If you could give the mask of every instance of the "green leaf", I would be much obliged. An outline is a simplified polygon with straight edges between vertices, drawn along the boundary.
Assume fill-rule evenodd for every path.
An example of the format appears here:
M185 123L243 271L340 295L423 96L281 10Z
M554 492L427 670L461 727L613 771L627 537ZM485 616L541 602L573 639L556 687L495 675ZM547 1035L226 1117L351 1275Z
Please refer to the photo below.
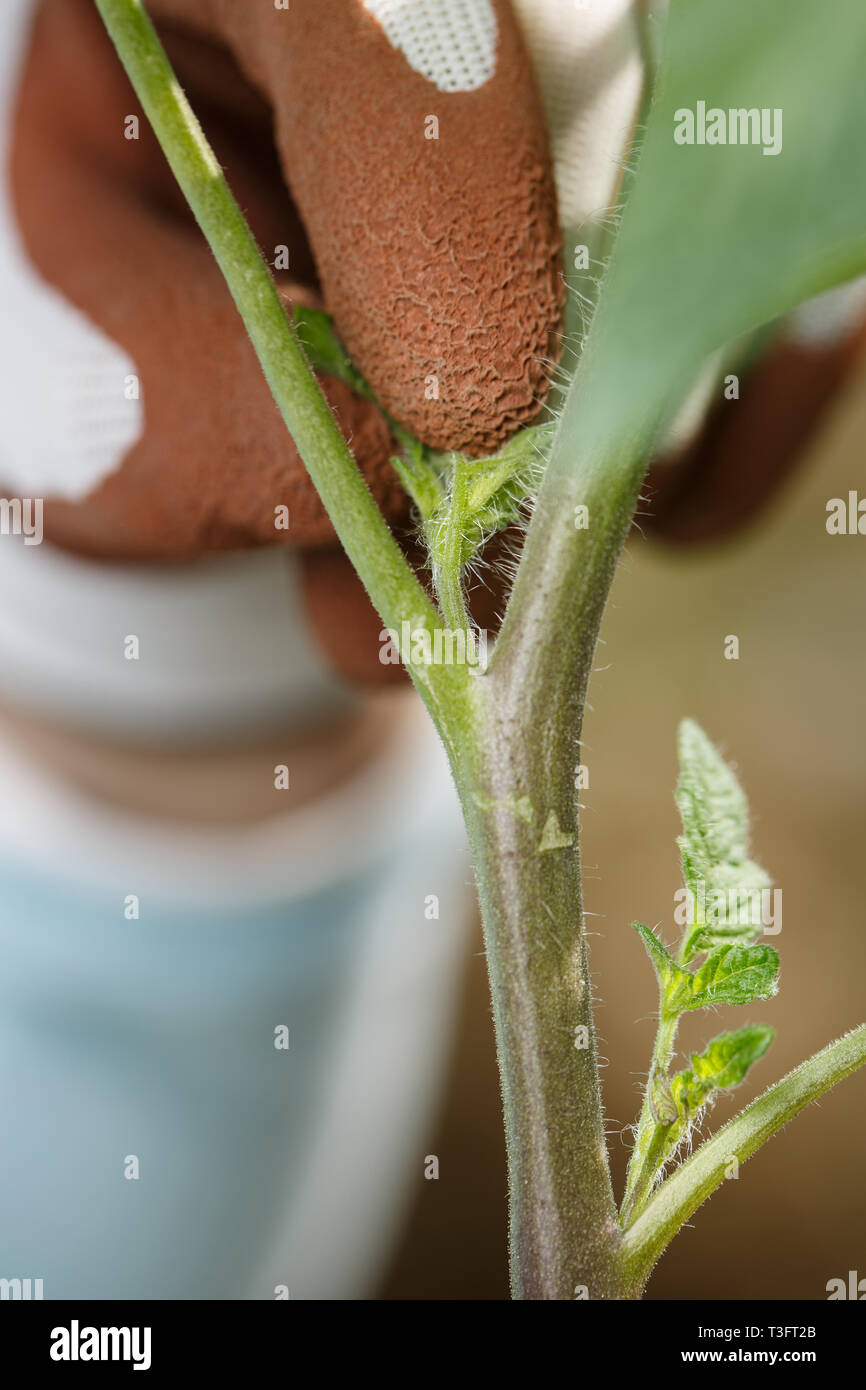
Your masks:
M693 1074L696 1081L706 1089L730 1089L742 1083L752 1065L767 1051L775 1036L774 1029L766 1025L748 1025L736 1031L722 1034L711 1040L702 1053L691 1056Z
M684 969L677 963L656 936L643 924L633 921L632 926L639 934L651 959L659 982L661 1015L671 1018L683 1012L725 1004L736 1005L748 1003L757 998L768 999L776 993L779 962L778 954L772 947L764 945L743 947L729 944L713 948L697 971L692 972Z
M663 944L650 929L640 922L635 921L630 924L641 938L652 963L658 980L663 1009L667 998L676 992L687 993L692 979L691 975L677 964Z
M750 1068L768 1049L774 1037L774 1029L763 1025L750 1025L736 1031L722 1034L713 1039L700 1054L691 1054L692 1067L677 1073L671 1078L652 1078L650 1102L655 1125L653 1132L644 1142L643 1157L652 1169L648 1186L652 1186L717 1091L732 1089L743 1082Z
M692 1054L692 1067L668 1077L680 1015L702 1008L746 1004L757 998L769 998L776 992L779 962L774 948L726 939L733 931L750 941L756 929L748 918L744 926L731 921L727 911L728 897L724 892L725 916L703 911L691 916L677 960L646 926L633 922L650 956L659 984L659 1024L649 1076L628 1171L622 1214L627 1223L639 1212L697 1116L715 1091L736 1086L769 1045L774 1031L760 1024L714 1038L701 1054ZM679 729L680 778L676 795L685 834L680 839L686 885L695 895L706 887L732 889L762 874L747 858L748 810L745 797L733 773L694 721L684 721ZM692 955L707 953L698 969L685 968Z
M711 1097L714 1091L732 1089L743 1082L751 1066L767 1051L775 1036L775 1030L765 1025L750 1025L736 1031L722 1034L713 1039L702 1052L691 1056L692 1067L677 1073L671 1079L671 1093L681 1122L685 1123L693 1119Z
M681 772L676 797L684 832L681 842L688 883L707 876L716 865L742 862L747 858L748 810L745 796L733 772L723 760L700 727L693 720L682 720L678 734L678 748Z
M440 459L416 440L407 440L405 459L394 455L390 460L405 490L412 498L425 522L434 514L444 499L445 489L440 468L434 460Z
M332 318L326 312L296 304L291 313L301 342L311 365L316 371L342 380L360 395L373 400L373 396L360 372L353 366L334 330Z
M553 434L553 425L546 424L524 428L517 434L493 457L468 462L467 510L475 516L482 515L491 505L499 493L516 478L524 478L528 484L539 477Z
M516 520L525 501L536 489L543 473L545 459L552 439L553 427L548 424L528 427L517 434L494 456L475 460L456 455L451 479L456 479L456 468L460 467L459 517L455 517L455 488L451 488L431 518L426 531L428 544L434 565L438 564L450 530L456 524L460 530L459 565L464 568L488 538Z
M697 952L733 940L749 944L761 934L761 895L771 884L768 874L748 857L748 803L736 777L696 722L684 719L679 728L678 745L681 773L675 797L684 829L679 841L685 884L690 893L690 908L681 956L685 961Z
M770 999L776 992L779 967L779 959L775 950L768 945L738 946L729 944L714 948L695 973L681 972L685 979L678 979L665 1004L668 1012L677 1013L721 1005L744 1005L756 999Z
M581 406L594 417L582 430L582 453L616 429L618 439L632 439L671 411L688 392L703 362L715 351L814 295L866 271L866 9L861 0L836 0L830 9L806 0L671 0L657 85L635 171L628 181L624 213L592 328L592 373L581 393ZM781 152L766 156L758 143L680 144L673 139L679 111L697 112L698 103L725 110L781 111Z

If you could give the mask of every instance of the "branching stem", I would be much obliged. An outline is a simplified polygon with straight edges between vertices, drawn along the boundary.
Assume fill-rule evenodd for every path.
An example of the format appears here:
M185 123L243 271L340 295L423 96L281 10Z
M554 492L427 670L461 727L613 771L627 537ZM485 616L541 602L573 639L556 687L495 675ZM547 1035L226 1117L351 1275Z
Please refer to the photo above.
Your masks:
M647 1144L651 1134L658 1125L652 1106L652 1087L655 1076L666 1076L672 1058L680 1015L667 1015L661 1013L653 1049L648 1080L644 1095L631 1158L628 1169L625 1192L621 1212L622 1223L627 1226L634 1212L640 1210L650 1190L658 1166L658 1150L663 1146L664 1134L656 1136L657 1142Z
M504 1102L511 1199L512 1282L516 1296L554 1299L638 1297L655 1260L682 1224L723 1179L731 1154L743 1161L800 1109L866 1060L866 1025L799 1067L710 1139L656 1191L624 1234L610 1188L581 901L575 773L586 693L601 617L642 483L646 450L659 422L643 401L617 414L608 355L601 369L592 327L574 380L568 390L503 626L486 676L457 665L422 663L406 650L403 657L448 749L467 824L477 875L485 932ZM385 625L399 631L404 621L433 635L442 622L376 507L316 380L263 259L139 0L96 0L99 11L180 185L221 267L279 408L339 536ZM458 629L467 622L460 581L459 527L455 524L439 589L445 618ZM656 1064L667 1068L674 1034L663 1018L656 1044ZM630 1211L644 1200L647 1175L641 1170L631 1186Z
M441 564L437 565L435 578L437 594L445 620L454 631L464 630L469 626L463 591L462 574L462 551L465 514L466 474L467 462L459 453L453 453L452 458L450 505Z
M624 1235L623 1259L637 1281L644 1284L661 1253L700 1204L714 1192L730 1172L732 1160L743 1163L811 1102L866 1063L866 1023L843 1036L791 1072L743 1110L697 1149L691 1158L670 1175L651 1198L643 1212Z

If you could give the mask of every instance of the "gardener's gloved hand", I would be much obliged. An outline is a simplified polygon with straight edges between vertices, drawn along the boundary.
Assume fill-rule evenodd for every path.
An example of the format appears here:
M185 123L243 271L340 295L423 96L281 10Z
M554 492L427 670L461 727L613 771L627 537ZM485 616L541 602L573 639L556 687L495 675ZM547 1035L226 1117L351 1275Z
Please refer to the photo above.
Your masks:
M560 319L559 235L543 120L528 63L507 0L475 0L443 13L437 4L394 5L387 0L296 0L285 10L257 0L148 0L167 47L268 258L280 268L287 301L326 305L351 356L389 413L433 446L487 453L537 413ZM100 392L81 407L104 415L103 469L76 456L76 438L55 441L69 456L49 511L50 534L62 542L105 556L188 556L213 548L280 541L305 547L326 544L334 535L276 410L217 267L190 217L90 0L42 0L28 53L11 141L11 177L20 243L36 269L125 353L141 384L141 402L124 403L124 374L92 383ZM338 382L325 387L365 475L387 514L399 515L405 506L388 460L390 441L382 416ZM274 533L274 508L284 502L291 510L289 536Z
M527 61L508 0L469 0L450 6L428 0L294 0L288 10L250 0L149 0L169 52L289 300L328 307L351 354L389 411L430 444L486 453L536 413L556 344L562 298L556 212L543 123ZM0 446L0 486L47 498L47 535L60 544L107 558L186 558L214 549L288 543L303 555L305 595L316 633L337 666L354 677L388 673L377 661L377 623L280 420L225 285L173 181L90 0L42 0L32 41L26 23L36 0L5 0L1 36L7 91L21 83L8 137L13 217L0 219L0 270L5 298L25 329L0 343L0 398L5 434ZM642 78L641 36L631 0L512 0L543 91L565 232L566 264L615 197L622 155L635 118ZM387 460L394 447L381 414L339 382L323 383L378 503L399 526L408 507ZM716 446L710 463L700 437L688 470L669 470L655 489L660 523L672 531L667 501L676 493L687 526L693 477L724 479L730 464ZM275 509L289 506L290 531L274 530ZM748 511L749 486L737 494ZM806 411L815 393L799 393Z
M296 0L280 9L269 0L147 0L171 58L289 303L327 307L354 362L389 412L427 443L484 455L537 414L556 347L563 298L555 198L540 103L509 0L469 0L457 6L384 0ZM376 660L378 625L282 423L218 268L191 217L90 0L40 0L31 37L27 25L35 0L4 0L7 77L20 87L9 137L12 225L8 241L18 242L15 313L39 350L8 350L0 414L21 416L0 446L0 486L46 498L46 535L56 543L101 558L175 559L238 546L286 544L301 549L313 621L335 661L357 675L361 629L369 675L388 673ZM382 414L336 380L322 383L377 501L391 522L408 521L408 505L388 460L395 448ZM41 294L38 317L22 270L32 269L67 302ZM87 318L87 342L71 319L70 305ZM290 529L275 529L275 511L288 506Z

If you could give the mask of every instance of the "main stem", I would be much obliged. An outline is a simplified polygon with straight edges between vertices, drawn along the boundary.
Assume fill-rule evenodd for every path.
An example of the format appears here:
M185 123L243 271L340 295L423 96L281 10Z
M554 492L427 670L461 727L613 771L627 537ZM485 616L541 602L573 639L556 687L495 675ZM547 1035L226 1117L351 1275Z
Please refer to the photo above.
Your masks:
M545 770L536 766L519 724L509 724L498 705L496 687L491 684L478 767L485 769L472 788L463 789L464 811L473 849L483 921L501 1078L509 1174L511 1278L516 1299L616 1299L631 1296L620 1269L620 1228L608 1171L593 1024L591 988L583 930L576 815L565 814L547 849L544 834L551 798Z
M484 924L504 1104L509 1170L512 1286L515 1297L537 1299L624 1299L640 1296L640 1284L623 1258L621 1229L610 1181L592 1014L592 993L583 923L576 782L584 706L600 621L643 477L639 449L616 440L610 453L597 450L584 431L583 367L566 404L529 531L512 598L484 686L475 782L460 786L475 862ZM589 528L575 527L577 504L588 508Z

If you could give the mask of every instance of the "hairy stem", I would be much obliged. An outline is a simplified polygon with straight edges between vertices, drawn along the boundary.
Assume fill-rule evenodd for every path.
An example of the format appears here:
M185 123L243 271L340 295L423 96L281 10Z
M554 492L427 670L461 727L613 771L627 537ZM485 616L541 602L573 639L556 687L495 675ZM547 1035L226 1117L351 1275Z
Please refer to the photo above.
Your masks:
M444 618L455 632L467 628L468 620L463 592L462 573L462 551L466 504L466 459L454 452L452 459L451 502L441 561L435 568L435 587Z
M478 876L489 964L506 1121L511 1202L512 1283L516 1297L574 1299L576 1286L585 1286L591 1299L633 1296L619 1256L620 1226L610 1184L593 1028L591 989L582 917L576 783L584 704L601 617L644 473L636 446L603 450L585 429L592 359L589 345L566 401L505 620L485 682L487 698L475 804L463 797ZM577 504L587 508L588 528L575 526Z
M629 1296L618 1263L619 1224L608 1171L593 1026L591 989L583 934L576 815L572 797L551 784L518 726L504 724L493 687L478 764L483 770L464 800L483 916L504 1107L509 1172L511 1273L514 1297L532 1299L615 1299ZM558 802L563 812L553 823L549 815Z
M487 676L476 676L464 666L426 664L404 649L402 656L448 748L473 848L485 929L505 1114L511 1200L512 1280L517 1297L560 1299L637 1297L664 1245L722 1180L732 1154L742 1161L808 1103L866 1060L866 1025L802 1065L730 1123L660 1187L624 1235L617 1214L608 1170L582 913L575 772L585 699L601 617L641 484L646 443L655 433L662 404L645 391L624 410L610 331L600 351L592 329L565 403L504 623ZM347 552L385 624L399 631L404 620L432 635L442 622L389 531L340 433L252 237L139 0L95 1L180 186L220 265L290 433ZM456 526L449 544L443 599L447 619L459 628L465 621ZM660 1032L656 1055L667 1066L673 1039ZM643 1197L644 1170L636 1174L636 1196Z
M631 1158L629 1163L621 1215L623 1223L627 1225L634 1213L640 1210L651 1188L658 1163L659 1151L663 1146L665 1134L655 1136L655 1142L650 1141L658 1123L652 1109L652 1087L654 1076L666 1076L672 1057L680 1015L667 1016L662 1012L654 1044L647 1085L645 1090Z
M624 1235L623 1258L635 1281L643 1284L668 1243L704 1200L726 1179L733 1158L741 1164L811 1102L866 1063L866 1023L848 1033L790 1072L698 1148L689 1160L673 1172L652 1197L643 1212Z

